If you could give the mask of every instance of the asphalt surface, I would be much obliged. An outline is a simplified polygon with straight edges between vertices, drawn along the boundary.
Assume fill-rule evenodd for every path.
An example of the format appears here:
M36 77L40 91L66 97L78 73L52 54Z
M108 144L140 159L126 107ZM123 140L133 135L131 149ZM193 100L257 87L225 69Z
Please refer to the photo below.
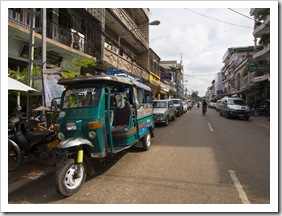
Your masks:
M10 171L8 174L8 192L9 194L26 185L39 178L44 176L48 174L48 173L55 172L56 168L55 166L48 166L39 161L35 159L28 159L24 161L24 163L18 169L14 171ZM251 117L251 121L253 121L257 124L262 125L260 126L270 127L270 120L268 120L264 117Z

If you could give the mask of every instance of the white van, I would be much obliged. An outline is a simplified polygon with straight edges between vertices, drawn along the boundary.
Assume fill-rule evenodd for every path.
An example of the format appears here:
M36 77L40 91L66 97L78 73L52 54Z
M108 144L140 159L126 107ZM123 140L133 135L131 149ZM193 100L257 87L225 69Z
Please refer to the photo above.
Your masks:
M251 114L251 110L250 108L244 100L239 98L237 98L225 97L221 99L221 103L219 106L219 110L220 116L224 115L227 119L231 117L236 117L243 118L247 120L248 120Z

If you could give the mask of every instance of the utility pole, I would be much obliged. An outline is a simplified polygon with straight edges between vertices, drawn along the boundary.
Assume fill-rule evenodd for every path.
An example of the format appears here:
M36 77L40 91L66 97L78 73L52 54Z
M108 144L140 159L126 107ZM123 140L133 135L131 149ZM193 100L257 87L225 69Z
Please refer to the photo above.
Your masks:
M40 65L41 65L46 68L46 64L44 64L46 61L46 26L47 28L46 21L46 8L39 9L33 8L31 8L30 17L30 28L29 49L29 55L28 76L28 84L31 88L33 85L34 75L33 77L34 64L35 62ZM27 119L31 118L30 117L31 105L30 96L28 92L27 101ZM34 59L34 49L37 47L41 48L41 59ZM41 41L38 43L35 42L35 33L37 32L42 34ZM42 76L42 96L44 102L44 94L43 77L43 73ZM36 26L36 22L38 20L39 25L40 26ZM45 111L43 114L45 118ZM43 101L43 105L44 107L44 103Z

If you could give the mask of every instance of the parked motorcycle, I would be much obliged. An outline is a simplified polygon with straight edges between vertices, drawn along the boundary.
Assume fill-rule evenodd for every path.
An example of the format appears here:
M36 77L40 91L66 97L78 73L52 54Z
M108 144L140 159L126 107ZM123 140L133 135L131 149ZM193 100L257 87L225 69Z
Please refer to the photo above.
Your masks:
M28 121L22 121L22 113L17 113L9 119L8 125L9 129L8 142L8 171L16 170L22 163L24 158L29 157L34 157L49 165L54 165L56 162L56 155L53 149L58 145L58 141L55 133L45 128L45 130L37 130L35 129L39 122L38 118Z
M257 116L255 117L260 116L265 116L266 115L266 111L265 106L256 107L255 104L252 108L252 113L251 111L252 116Z

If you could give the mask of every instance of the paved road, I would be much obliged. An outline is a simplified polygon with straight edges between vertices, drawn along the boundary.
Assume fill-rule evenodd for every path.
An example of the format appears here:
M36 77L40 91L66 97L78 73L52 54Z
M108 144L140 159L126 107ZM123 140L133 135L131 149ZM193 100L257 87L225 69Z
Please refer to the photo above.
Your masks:
M191 111L171 122L168 127L160 126L156 127L152 146L149 151L143 152L136 149L131 149L120 156L118 160L102 164L97 176L88 179L78 193L68 198L63 198L54 191L52 184L53 172L18 190L9 194L9 203L60 204L240 204L244 203L261 204L266 204L270 202L270 159L269 155L270 137L270 131L269 124L261 123L252 119L248 121L235 119L226 119L222 117L213 109L208 109L207 116L202 116L199 109L195 107ZM143 207L137 207L140 211L144 211Z

